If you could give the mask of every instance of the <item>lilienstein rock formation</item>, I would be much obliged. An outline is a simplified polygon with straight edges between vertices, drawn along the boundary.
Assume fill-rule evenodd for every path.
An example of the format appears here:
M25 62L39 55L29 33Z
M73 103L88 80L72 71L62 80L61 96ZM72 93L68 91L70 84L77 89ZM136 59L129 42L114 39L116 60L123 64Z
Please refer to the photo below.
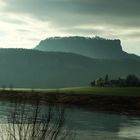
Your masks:
M128 54L122 50L121 41L117 39L115 40L109 40L102 38L98 37L92 38L80 37L74 36L76 37L59 37L49 38L40 42L39 45L36 46L35 49L43 51L63 52L72 53L73 53L85 56L96 59L127 59L131 58L140 59L140 58L135 55L129 54Z
M111 79L112 78L124 77L129 74L134 74L140 77L140 57L133 54L129 54L123 51L122 49L120 40L108 40L97 37L96 38L74 37L56 37L52 38L49 38L40 42L35 48L30 50L26 49L0 49L0 86L3 87L9 87L9 86L21 88L58 88L63 87L84 86L88 85L93 80L99 77L104 77L107 73Z

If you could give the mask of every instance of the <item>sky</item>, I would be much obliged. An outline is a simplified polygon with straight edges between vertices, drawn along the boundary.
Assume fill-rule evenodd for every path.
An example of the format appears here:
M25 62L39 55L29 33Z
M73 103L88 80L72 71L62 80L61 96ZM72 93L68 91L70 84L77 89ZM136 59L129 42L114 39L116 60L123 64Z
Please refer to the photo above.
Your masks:
M140 4L140 0L0 0L0 48L33 48L42 40L49 37L60 36L86 36L91 37L98 36L109 39L120 39L122 43L123 49L129 53L134 53L140 56L140 9L139 11Z

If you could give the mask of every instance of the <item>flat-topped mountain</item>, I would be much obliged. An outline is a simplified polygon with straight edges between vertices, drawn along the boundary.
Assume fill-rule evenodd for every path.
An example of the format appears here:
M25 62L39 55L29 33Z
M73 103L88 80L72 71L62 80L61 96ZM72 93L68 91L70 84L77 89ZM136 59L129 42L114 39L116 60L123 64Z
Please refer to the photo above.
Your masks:
M114 78L123 77L129 74L135 74L140 77L140 60L128 59L111 60L101 59L94 59L80 55L70 53L56 52L44 52L36 50L16 49L0 49L0 87L4 86L9 87L12 83L13 87L34 88L54 88L65 87L80 86L84 86L88 85L94 79L101 77L104 77L107 73L110 78Z
M89 57L99 59L119 59L126 58L140 59L140 58L135 55L130 55L125 52L122 50L121 41L119 40L109 40L98 37L92 38L81 37L75 36L73 37L59 37L47 38L47 39L40 42L39 45L36 46L35 49L43 51L64 52L68 52L78 54Z

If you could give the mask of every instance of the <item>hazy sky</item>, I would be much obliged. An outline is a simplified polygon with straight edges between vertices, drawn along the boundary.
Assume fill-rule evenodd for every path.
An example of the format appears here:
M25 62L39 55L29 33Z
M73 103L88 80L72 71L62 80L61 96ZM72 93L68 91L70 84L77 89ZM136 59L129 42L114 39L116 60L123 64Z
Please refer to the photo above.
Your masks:
M135 53L140 55L140 0L0 0L0 47L32 48L38 44L40 40L44 39L51 36L68 36L72 35L89 36L99 36L107 38L117 38L121 39L124 51Z

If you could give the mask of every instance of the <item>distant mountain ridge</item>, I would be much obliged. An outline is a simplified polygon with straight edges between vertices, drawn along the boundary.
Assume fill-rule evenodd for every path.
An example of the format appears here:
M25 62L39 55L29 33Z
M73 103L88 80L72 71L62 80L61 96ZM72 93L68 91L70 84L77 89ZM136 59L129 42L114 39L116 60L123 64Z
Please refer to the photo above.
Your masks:
M98 37L92 38L84 37L74 36L72 37L56 37L48 38L44 40L43 40L33 49L44 51L51 52L49 51L56 52L63 52L79 54L85 56L97 59L139 59L140 61L140 57L136 56L137 55L129 54L127 53L122 50L121 42L119 39L113 40L106 39Z
M4 86L9 87L12 83L13 87L32 88L56 88L65 87L80 86L84 86L88 85L91 81L100 77L104 77L107 73L110 78L114 78L123 77L129 74L135 74L140 77L140 61L132 59L95 59L76 54L71 53L57 52L45 52L36 50L18 49L0 49L0 87Z

